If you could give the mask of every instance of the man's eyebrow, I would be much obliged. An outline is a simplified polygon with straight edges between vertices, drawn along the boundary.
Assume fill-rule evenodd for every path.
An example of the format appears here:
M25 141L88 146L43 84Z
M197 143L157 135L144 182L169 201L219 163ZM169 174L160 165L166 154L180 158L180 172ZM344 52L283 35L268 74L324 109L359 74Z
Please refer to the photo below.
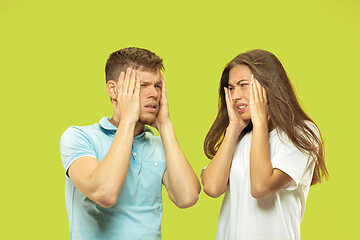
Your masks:
M151 81L144 79L140 79L139 78L140 82L145 83L151 83Z
M146 84L152 84L153 82L154 81L150 81L145 79L140 79L140 82ZM155 85L163 83L162 82L162 80L158 80L160 81L157 81L154 83Z

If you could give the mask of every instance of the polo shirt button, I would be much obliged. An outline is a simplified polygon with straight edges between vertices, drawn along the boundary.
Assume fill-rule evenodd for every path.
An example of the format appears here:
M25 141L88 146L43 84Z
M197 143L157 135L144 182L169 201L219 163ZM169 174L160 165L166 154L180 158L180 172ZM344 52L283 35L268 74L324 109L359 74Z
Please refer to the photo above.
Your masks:
M154 162L154 165L155 167L158 166L158 162Z
M136 156L136 152L133 152L133 156Z

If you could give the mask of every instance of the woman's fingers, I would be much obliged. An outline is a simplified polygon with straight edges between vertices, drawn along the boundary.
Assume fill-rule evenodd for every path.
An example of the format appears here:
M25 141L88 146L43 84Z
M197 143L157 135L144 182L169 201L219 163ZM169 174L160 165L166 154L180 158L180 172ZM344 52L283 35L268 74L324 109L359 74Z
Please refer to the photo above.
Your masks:
M224 86L225 98L226 103L228 110L231 105L229 94L228 89L225 87Z
M255 100L255 89L254 91L255 85L255 81L253 77L250 84L250 102L254 102Z
M254 127L258 123L263 123L263 122L268 120L269 119L267 115L267 100L265 87L264 89L258 80L252 77L252 79L250 91L250 103L251 107L250 109L251 117Z
M263 98L267 104L267 96L265 88L264 88L261 86L263 94Z
M265 103L267 102L266 91L264 87L259 83L260 82L256 80L256 83L259 95L258 96L260 101Z
M229 118L231 119L235 117L236 115L234 107L234 103L231 98L231 93L229 89L225 87L224 88L225 94L225 98L228 114Z
M267 100L266 91L261 85L257 79L256 79L252 76L251 86L250 91L250 99L252 95L254 101L265 102L266 104Z
M258 79L254 79L254 87L255 95L257 100L260 101L262 100L261 86L260 83L256 80Z

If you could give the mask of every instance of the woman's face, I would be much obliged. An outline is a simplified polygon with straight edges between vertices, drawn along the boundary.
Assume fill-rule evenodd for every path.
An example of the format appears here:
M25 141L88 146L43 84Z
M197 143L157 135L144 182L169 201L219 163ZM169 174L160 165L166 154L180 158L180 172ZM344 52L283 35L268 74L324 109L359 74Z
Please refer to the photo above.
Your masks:
M234 103L236 112L238 113L243 120L251 120L250 109L250 86L252 73L249 68L245 65L238 65L230 70L229 75L229 83L230 97Z

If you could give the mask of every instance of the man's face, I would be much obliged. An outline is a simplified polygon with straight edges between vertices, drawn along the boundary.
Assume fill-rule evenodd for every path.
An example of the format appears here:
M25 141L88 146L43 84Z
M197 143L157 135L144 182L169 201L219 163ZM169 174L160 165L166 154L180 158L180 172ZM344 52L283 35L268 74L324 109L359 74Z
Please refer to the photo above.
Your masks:
M143 71L137 70L137 75L139 78L141 87L140 88L140 115L139 122L145 124L150 125L154 123L160 107L160 102L162 90L162 80L160 71L158 70L154 72L150 71Z

